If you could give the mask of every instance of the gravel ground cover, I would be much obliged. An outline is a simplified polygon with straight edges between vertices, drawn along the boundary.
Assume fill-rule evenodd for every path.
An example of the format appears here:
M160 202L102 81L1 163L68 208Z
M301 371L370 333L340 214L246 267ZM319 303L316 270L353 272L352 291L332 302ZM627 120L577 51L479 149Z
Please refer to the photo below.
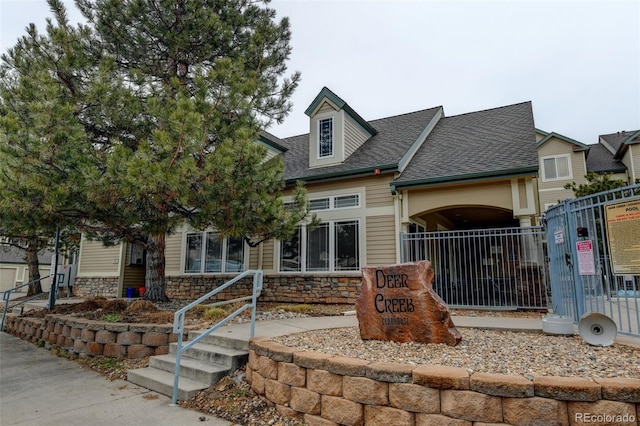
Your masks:
M287 346L303 350L310 350L379 362L403 363L412 365L435 364L466 368L470 373L477 372L498 373L523 376L531 380L536 375L568 376L592 378L599 377L613 377L640 378L640 348L618 344L607 347L588 346L579 336L558 336L539 333L458 328L462 335L462 341L454 347L443 344L398 343L374 340L362 340L357 327L323 330L279 337L274 340Z

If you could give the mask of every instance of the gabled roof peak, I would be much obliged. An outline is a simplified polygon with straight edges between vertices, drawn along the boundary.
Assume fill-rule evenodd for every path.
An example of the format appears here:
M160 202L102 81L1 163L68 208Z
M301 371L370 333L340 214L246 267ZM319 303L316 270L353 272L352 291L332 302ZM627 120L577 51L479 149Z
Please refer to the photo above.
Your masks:
M310 117L317 109L325 98L329 100L339 108L346 112L367 131L373 136L378 132L365 120L342 99L325 86L314 99L307 109L305 110L305 114Z

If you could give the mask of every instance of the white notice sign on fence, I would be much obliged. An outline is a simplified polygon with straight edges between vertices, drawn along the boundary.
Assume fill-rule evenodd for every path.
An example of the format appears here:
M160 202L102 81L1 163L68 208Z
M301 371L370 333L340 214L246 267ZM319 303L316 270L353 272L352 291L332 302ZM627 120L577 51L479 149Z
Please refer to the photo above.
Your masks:
M578 241L576 244L577 248L578 260L578 269L580 275L595 275L595 265L593 251L593 244L591 240L586 240L582 241Z

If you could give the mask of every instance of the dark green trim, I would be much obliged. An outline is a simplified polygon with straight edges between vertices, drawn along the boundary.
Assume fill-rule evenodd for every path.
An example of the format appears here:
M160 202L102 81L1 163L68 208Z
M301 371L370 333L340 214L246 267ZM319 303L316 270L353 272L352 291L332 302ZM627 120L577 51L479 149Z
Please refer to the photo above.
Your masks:
M281 152L284 152L288 150L287 148L269 139L263 135L258 135L258 140L263 143Z
M299 181L302 181L306 183L315 183L349 179L361 177L371 177L375 176L375 171L380 169L380 174L394 172L398 171L398 164L388 164L374 167L370 167L352 170L328 173L313 176L309 176L294 178L290 178L286 180L287 186L294 184Z
M633 140L639 136L640 136L640 130L639 130L634 133L622 143L625 145L630 145L640 143L640 139L636 141Z
M346 112L361 126L372 136L378 132L365 120L347 104L347 103L326 87L324 87L305 111L305 114L311 117L311 115L325 98L326 98L336 105L340 109L342 109Z
M579 146L573 149L574 152L584 151L589 149L589 146L575 140L554 132L548 133L535 129L540 133L547 135L537 143L537 149L552 138L555 137L564 141Z
M501 179L528 176L533 174L537 175L538 171L538 165L528 167L515 169L511 169L495 172L472 173L463 175L448 176L414 180L403 182L393 182L390 184L392 194L394 194L400 189L409 189L414 188L439 186L463 183L468 183L484 181L491 179Z

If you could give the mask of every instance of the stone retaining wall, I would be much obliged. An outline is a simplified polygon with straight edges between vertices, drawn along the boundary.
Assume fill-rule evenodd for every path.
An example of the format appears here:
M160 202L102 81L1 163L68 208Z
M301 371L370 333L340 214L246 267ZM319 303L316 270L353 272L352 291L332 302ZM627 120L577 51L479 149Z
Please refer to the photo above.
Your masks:
M274 275L265 275L260 301L267 302L294 303L354 304L358 296L361 285L361 276L293 275ZM193 300L204 295L235 277L237 275L186 275L184 276L167 276L166 281L166 293L170 299ZM120 297L117 293L118 286L117 278L98 278L78 277L73 288L74 294L79 297L103 296L108 297ZM252 278L248 278L237 283L219 294L213 301L234 299L252 294Z
M250 341L249 361L247 367L247 379L255 392L274 404L279 412L292 416L302 417L307 426L359 425L408 426L447 425L451 426L526 425L636 425L640 414L640 379L600 379L596 381L580 378L538 376L531 381L521 376L481 373L468 374L467 369L434 365L413 366L402 364L374 363L363 360L294 349L274 342L267 338L255 338Z
M57 348L72 355L85 356L92 356L101 355L120 358L142 358L147 356L167 354L169 350L169 344L177 341L178 335L173 333L172 325L165 325L103 322L55 314L50 314L42 318L20 317L13 315L7 315L5 322L4 331L48 349L53 349ZM185 333L183 340L188 339Z

